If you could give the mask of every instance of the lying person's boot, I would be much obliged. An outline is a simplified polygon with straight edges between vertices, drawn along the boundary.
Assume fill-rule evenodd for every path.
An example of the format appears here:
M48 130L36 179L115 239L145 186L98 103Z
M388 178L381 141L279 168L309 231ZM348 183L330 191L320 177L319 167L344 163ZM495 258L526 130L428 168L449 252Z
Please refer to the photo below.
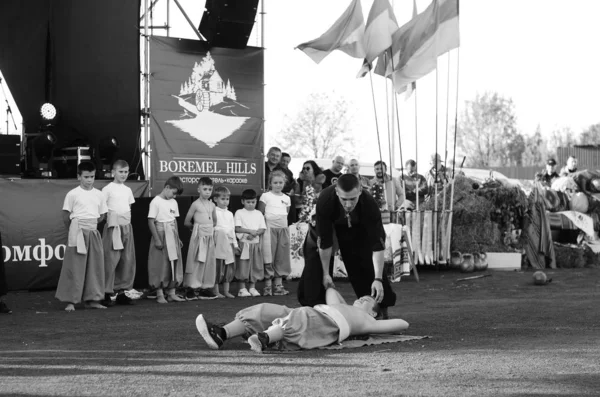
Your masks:
M214 324L205 321L203 315L199 315L196 320L196 326L198 331L205 341L209 347L214 350L217 350L221 348L226 338L226 333L224 328Z
M258 334L253 335L248 339L248 343L249 343L252 350L258 353L262 353L265 349L266 350L269 344L269 337L267 333L263 332L256 333Z
M116 301L115 299L116 304L121 305L133 305L133 299L129 298L124 292L120 292L122 293L117 294Z

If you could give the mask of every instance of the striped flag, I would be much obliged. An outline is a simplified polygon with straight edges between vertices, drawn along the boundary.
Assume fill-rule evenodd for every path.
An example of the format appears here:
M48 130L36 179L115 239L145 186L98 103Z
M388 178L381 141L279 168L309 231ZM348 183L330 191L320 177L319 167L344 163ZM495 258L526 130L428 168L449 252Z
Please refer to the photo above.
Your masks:
M392 36L398 29L398 25L392 8L388 0L374 0L373 4L369 13L366 24L364 40L366 53L363 65L358 73L357 77L364 77L371 69L373 61L382 53L392 45Z
M395 90L399 93L405 91L407 85L419 79L435 69L437 65L437 57L460 45L459 32L459 15L458 0L434 0L426 10L401 27L393 36L392 53L391 59L385 64L378 65L374 73L393 78Z
M339 50L344 52L352 57L359 58L363 58L366 54L364 46L364 33L365 27L360 0L352 0L349 6L331 28L318 38L305 43L299 44L296 48L300 49L316 63L320 63L325 57L335 50Z

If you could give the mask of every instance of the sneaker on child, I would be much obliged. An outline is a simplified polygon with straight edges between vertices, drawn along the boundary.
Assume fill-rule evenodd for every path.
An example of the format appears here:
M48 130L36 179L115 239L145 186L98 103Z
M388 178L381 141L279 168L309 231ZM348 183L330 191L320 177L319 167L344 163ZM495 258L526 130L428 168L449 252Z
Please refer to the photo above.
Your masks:
M248 292L250 293L252 297L256 297L261 296L261 295L256 288L250 288Z
M217 296L212 290L204 289L200 289L198 292L198 298L202 300L210 300L215 299L218 297Z
M281 296L288 295L289 293L289 291L284 288L283 285L278 285L274 287L273 295L277 296Z
M246 288L245 288L238 290L238 297L250 297L252 296Z
M268 286L263 288L263 296L273 296L272 286Z
M211 349L216 350L220 349L223 345L224 339L226 338L226 334L225 330L221 327L211 323L205 321L203 315L199 315L196 320L196 325L197 329L207 344Z

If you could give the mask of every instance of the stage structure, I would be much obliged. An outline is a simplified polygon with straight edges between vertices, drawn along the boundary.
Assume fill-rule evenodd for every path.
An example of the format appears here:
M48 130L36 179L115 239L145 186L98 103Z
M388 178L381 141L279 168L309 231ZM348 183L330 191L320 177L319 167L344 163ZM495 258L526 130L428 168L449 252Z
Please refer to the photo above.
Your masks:
M197 182L203 176L211 177L216 185L226 185L236 197L247 187L262 192L264 176L264 1L261 1L261 47L246 47L258 10L258 0L233 0L225 4L219 1L208 1L199 28L195 27L190 18L178 0L166 0L167 20L164 26L153 24L153 13L159 1L144 0L144 9L140 20L143 30L142 61L143 69L142 152L147 154L144 158L144 168L150 182L150 193L154 194L161 189L167 178L174 175L181 177L185 184L184 195L197 195ZM188 40L157 36L153 36L154 29L165 29L168 37L170 32L170 1L176 5L199 40ZM233 208L240 204L233 200Z
M132 208L138 263L136 286L141 288L147 282L145 260L150 238L146 224L150 196L158 194L167 175L179 175L193 182L185 187L188 197L178 198L180 209L184 214L196 195L194 179L206 175L227 186L238 196L245 186L261 191L263 177L263 109L263 48L220 49L200 40L181 40L151 36L154 30L164 28L169 36L169 16L165 26L152 26L152 8L159 1L87 0L2 0L0 4L0 68L24 120L23 146L28 147L30 158L36 161L33 175L39 179L22 179L16 172L0 176L0 229L8 285L10 290L55 288L61 269L67 230L62 219L62 206L65 194L79 183L74 178L76 165L80 160L95 159L100 178L109 178L110 163L114 155L127 160L136 180L129 181L137 201ZM168 10L172 1L185 16L199 39L204 40L177 0L162 0ZM193 71L201 64L213 64L207 70L208 75ZM179 157L193 157L192 164L182 169ZM167 67L164 56L177 58L179 63ZM230 4L248 6L244 0L231 0ZM96 181L95 187L101 189L109 180ZM167 161L166 172L161 172L161 161ZM181 238L186 244L187 230L182 230ZM39 162L48 167L40 172ZM189 123L197 124L191 128L182 127ZM181 51L193 50L187 57ZM152 191L151 182L160 185ZM154 175L146 174L155 167Z

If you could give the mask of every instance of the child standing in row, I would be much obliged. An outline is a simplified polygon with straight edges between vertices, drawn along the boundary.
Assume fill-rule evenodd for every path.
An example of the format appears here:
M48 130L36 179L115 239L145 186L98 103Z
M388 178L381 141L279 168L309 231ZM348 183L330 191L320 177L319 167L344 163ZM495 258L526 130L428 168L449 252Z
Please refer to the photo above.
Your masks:
M240 242L240 248L241 252L235 276L239 283L240 288L238 292L239 297L261 296L255 287L255 283L264 278L264 267L262 249L260 240L266 229L264 217L260 211L255 210L257 199L257 195L255 191L251 189L243 190L241 199L244 207L235 213L235 231Z
M216 267L214 233L214 227L217 223L216 214L216 206L210 199L213 189L212 180L208 177L201 177L198 186L199 198L193 202L185 218L184 225L192 229L192 234L187 257L184 284L187 288L186 299L191 300L198 299L195 290L199 289L198 294L200 299L213 299L217 297L212 291L215 285L216 275Z
M261 195L258 209L265 216L267 231L269 235L271 255L271 263L265 263L264 267L265 271L265 286L262 294L266 296L277 295L286 295L290 293L283 287L282 278L287 276L291 273L290 252L290 240L287 219L291 206L291 202L290 197L283 193L282 190L286 182L286 175L281 171L277 170L272 172L269 176L269 181L270 191ZM273 280L275 285L272 286Z
M125 305L133 304L132 299L126 296L124 291L133 288L136 270L136 263L134 239L131 223L131 206L135 201L132 190L124 184L129 174L129 164L123 160L117 160L113 165L114 180L102 189L108 210L107 223L104 229L103 238L106 289L103 304L108 305L112 304L110 297L117 290L116 304Z
M101 309L107 308L99 303L105 297L105 279L104 256L101 236L97 228L98 222L103 220L104 215L107 211L106 202L102 193L93 187L96 171L94 164L90 162L81 162L77 168L79 186L67 193L63 206L63 218L68 228L68 241L55 297L62 302L68 302L65 310L69 312L75 310L74 305L84 300L87 307Z
M148 216L148 223L152 236L150 244L148 259L148 273L150 286L157 289L157 303L168 303L164 295L163 288L167 289L168 301L186 301L175 294L175 288L183 281L183 265L181 251L181 246L176 219L179 215L178 205L174 198L183 191L183 183L179 177L171 177L166 181L162 192L151 201Z
M233 215L227 208L230 201L230 192L225 186L219 186L214 189L214 200L217 206L216 211L216 223L214 236L215 244L216 270L216 280L213 292L218 298L235 298L229 291L230 284L235 275L235 255L239 255L239 251L238 244L235 232L235 223ZM223 284L223 294L219 294L219 284Z

